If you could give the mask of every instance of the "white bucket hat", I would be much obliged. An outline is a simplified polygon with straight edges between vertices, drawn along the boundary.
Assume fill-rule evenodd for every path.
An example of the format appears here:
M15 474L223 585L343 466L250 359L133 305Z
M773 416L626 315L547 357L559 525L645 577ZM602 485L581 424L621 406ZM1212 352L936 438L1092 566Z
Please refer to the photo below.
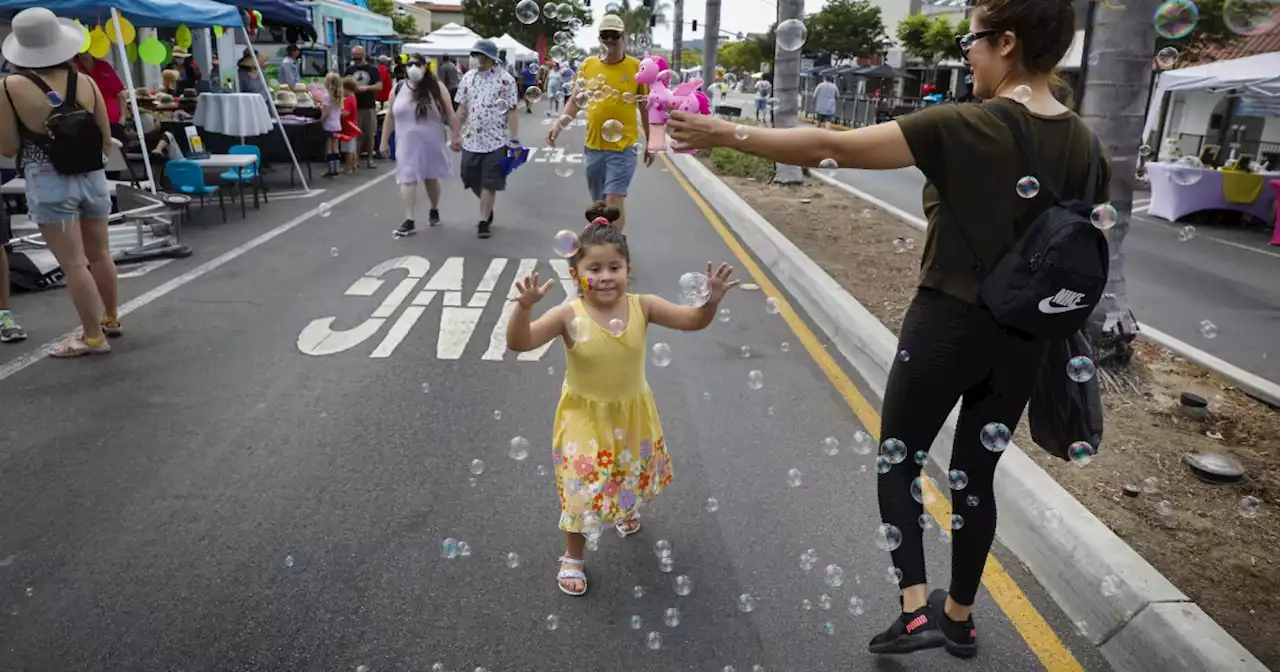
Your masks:
M12 20L12 33L6 37L0 50L7 61L20 68L46 68L66 63L78 54L85 41L85 30L69 19L59 19L48 9L36 7L20 11Z

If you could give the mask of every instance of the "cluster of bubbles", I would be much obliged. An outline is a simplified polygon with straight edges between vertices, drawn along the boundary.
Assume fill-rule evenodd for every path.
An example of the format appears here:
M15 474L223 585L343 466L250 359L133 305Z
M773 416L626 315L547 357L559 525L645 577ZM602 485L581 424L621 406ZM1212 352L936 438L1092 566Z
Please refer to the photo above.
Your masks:
M522 0L516 4L515 12L517 20L526 25L534 23L542 16L549 20L557 20L563 22L575 21L573 5L569 3L559 4L552 2L548 2L540 9L535 0Z
M1192 225L1184 225L1179 231L1177 235L1179 242L1187 242L1194 238L1197 232L1196 227Z
M441 541L441 553L443 558L450 560L462 557L464 558L472 556L472 550L467 542L448 537Z
M1204 338L1211 339L1216 337L1218 333L1218 329L1214 323L1207 319L1200 322L1200 332Z

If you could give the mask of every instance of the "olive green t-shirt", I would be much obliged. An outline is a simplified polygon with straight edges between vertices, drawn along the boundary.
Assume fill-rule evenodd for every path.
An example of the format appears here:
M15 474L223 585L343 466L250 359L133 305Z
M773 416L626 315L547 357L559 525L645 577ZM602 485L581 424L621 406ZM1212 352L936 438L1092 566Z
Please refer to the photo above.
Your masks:
M1046 185L1051 183L1065 200L1084 199L1092 132L1073 111L1054 116L1037 115L1011 99L996 98L985 105L1002 105L1014 112L1042 165L1051 175L1036 175L1016 144L1014 137L996 112L975 103L950 103L929 107L897 119L917 166L928 179L923 191L923 206L928 222L919 286L933 288L976 305L981 281L1051 202ZM1093 202L1102 204L1109 200L1110 161L1104 148ZM1042 185L1038 197L1024 199L1018 195L1016 186L1022 176L1034 175Z

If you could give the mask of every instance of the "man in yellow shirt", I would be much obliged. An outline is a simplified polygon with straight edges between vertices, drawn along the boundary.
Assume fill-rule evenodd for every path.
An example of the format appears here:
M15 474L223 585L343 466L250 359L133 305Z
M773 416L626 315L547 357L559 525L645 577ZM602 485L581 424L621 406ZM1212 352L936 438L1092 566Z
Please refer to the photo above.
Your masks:
M625 29L621 18L614 14L605 14L597 28L604 55L588 57L580 67L573 94L565 106L565 116L551 127L548 136L548 144L553 147L560 133L585 105L587 125L583 164L592 198L619 208L624 214L615 223L620 229L625 223L624 201L637 164L638 125L643 125L645 137L650 133L646 103L639 102L638 97L647 95L648 87L634 81L641 61L625 54ZM653 154L643 148L646 167L652 164Z

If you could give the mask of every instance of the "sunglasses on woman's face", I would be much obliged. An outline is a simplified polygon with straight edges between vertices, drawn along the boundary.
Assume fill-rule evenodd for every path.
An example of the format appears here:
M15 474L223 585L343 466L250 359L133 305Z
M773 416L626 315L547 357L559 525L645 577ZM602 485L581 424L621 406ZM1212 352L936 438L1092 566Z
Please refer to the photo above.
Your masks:
M622 33L615 31L603 31L599 33L599 39L602 41L616 41L622 39Z
M1002 34L1004 30L997 30L989 29L955 36L955 42L963 58L967 58L969 52L974 45L981 39L992 36Z

